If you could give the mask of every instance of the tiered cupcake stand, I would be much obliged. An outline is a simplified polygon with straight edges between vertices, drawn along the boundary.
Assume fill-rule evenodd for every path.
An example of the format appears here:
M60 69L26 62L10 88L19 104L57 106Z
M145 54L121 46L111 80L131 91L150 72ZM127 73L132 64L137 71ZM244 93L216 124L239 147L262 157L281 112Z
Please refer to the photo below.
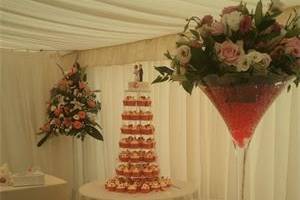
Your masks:
M119 157L119 162L116 168L116 176L102 184L100 181L96 181L83 185L80 189L81 200L154 200L194 200L198 199L196 189L192 184L180 181L173 181L171 182L169 178L160 177L160 171L157 162L157 155L155 152L155 129L152 123L153 116L151 110L150 90L133 90L125 90L125 99L123 100L124 110L122 117L121 137L119 143L120 150Z

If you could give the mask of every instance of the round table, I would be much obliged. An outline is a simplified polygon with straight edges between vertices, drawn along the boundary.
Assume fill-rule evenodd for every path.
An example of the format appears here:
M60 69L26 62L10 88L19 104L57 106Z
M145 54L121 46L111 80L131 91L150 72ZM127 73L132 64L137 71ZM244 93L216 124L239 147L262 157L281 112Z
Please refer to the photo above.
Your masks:
M136 194L120 193L107 191L104 187L104 183L99 181L95 181L86 184L80 187L79 191L80 195L80 200L198 200L198 193L196 187L192 184L187 182L179 181L173 181L173 185L165 191L157 192L152 191L152 192L145 194L138 193Z

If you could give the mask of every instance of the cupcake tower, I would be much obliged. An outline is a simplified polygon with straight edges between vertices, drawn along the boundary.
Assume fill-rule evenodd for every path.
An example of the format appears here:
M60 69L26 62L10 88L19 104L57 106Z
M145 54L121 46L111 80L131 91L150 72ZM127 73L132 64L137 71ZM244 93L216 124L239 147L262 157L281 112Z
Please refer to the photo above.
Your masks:
M107 190L111 191L120 192L135 193L139 192L143 193L147 193L151 191L162 191L171 185L171 180L168 178L160 177L160 170L157 162L157 156L155 152L155 145L156 145L154 136L155 132L155 128L152 123L153 115L151 111L151 104L152 102L149 95L150 90L144 90L145 82L139 82L143 84L143 90L139 90L137 85L133 90L127 90L123 101L124 109L122 116L123 126L120 128L121 136L119 143L120 152L118 158L119 162L115 170L116 174L114 178L107 180L105 186ZM133 83L129 83L129 89L132 84Z

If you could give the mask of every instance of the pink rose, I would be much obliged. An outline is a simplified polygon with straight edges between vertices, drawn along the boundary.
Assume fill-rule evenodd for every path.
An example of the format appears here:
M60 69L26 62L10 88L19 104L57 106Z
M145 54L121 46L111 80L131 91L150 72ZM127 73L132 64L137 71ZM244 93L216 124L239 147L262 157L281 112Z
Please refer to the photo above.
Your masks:
M83 89L87 86L86 85L84 82L80 81L79 84L79 88L81 89Z
M230 41L226 41L222 43L216 43L215 47L216 49L217 54L220 61L226 63L224 64L233 65L237 65L240 58L244 53L242 45L242 43L238 42L236 44Z
M225 32L225 28L223 23L219 22L214 22L211 26L211 34L214 35L219 35L224 33Z
M206 15L202 18L201 25L207 24L210 25L213 23L213 17L210 15Z
M293 38L289 38L285 40L285 52L288 54L290 54L298 58L300 58L300 39L296 37L291 37Z
M225 7L222 11L222 15L232 13L230 12L238 11L240 7L241 6L228 6L230 7Z
M252 24L252 18L249 16L244 16L240 23L240 32L243 33L248 33L246 32L250 31Z

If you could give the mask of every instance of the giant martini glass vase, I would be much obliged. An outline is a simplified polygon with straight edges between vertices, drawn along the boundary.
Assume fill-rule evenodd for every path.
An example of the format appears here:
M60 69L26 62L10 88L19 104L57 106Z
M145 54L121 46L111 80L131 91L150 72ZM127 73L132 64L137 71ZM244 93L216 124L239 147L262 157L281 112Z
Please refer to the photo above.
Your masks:
M289 78L279 78L263 76L253 76L230 75L221 77L213 76L207 77L203 80L201 88L220 113L226 123L232 137L237 157L237 173L238 171L237 180L237 200L245 200L245 171L248 147L257 125L266 111L275 99L287 85Z

